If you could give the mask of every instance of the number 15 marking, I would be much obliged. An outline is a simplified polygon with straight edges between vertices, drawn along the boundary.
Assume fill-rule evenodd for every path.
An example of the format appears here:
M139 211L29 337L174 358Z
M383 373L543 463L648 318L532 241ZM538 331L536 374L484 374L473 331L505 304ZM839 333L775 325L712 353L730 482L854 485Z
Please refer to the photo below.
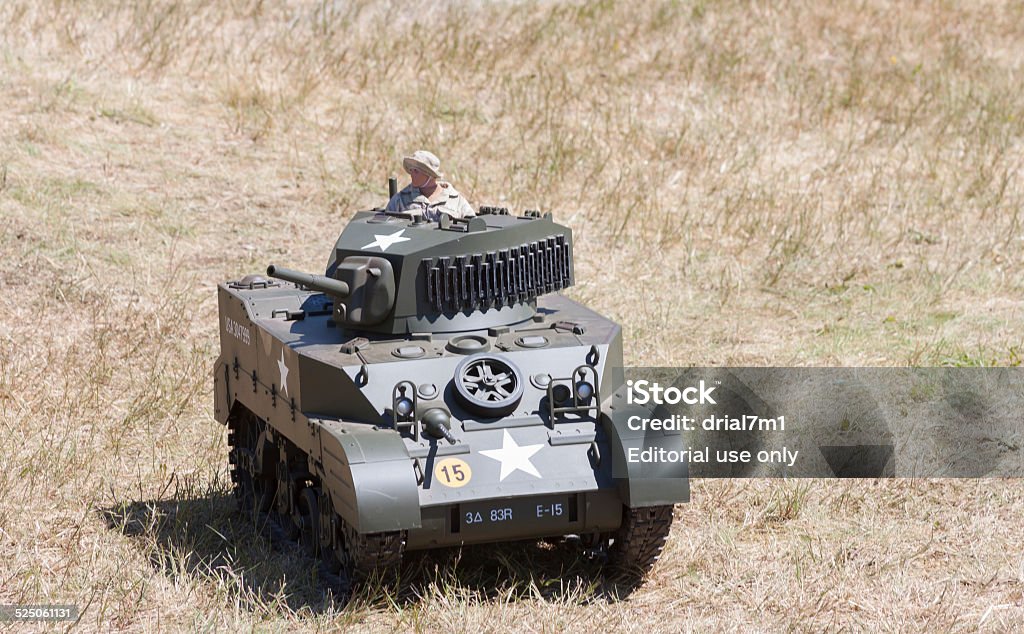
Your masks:
M467 462L457 458L447 458L440 461L436 466L434 470L434 475L437 481L446 486L453 488L459 488L469 483L472 477L472 471Z

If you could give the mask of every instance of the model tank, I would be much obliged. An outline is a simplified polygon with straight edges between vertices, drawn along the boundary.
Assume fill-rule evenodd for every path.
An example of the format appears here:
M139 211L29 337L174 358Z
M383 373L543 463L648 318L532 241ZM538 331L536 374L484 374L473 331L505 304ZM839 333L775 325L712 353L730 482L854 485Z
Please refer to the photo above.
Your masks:
M305 274L271 264L263 275L251 275L218 286L222 350L215 368L215 417L229 429L231 475L240 507L256 516L269 514L288 534L356 580L397 568L405 551L576 535L583 554L597 555L635 580L641 578L661 554L672 520L673 504L689 499L685 469L653 478L624 458L627 446L650 442L617 422L611 395L622 387L622 342L620 326L558 293L574 282L572 233L545 214L484 207L475 218L427 222L414 215L357 212L333 246L324 275Z

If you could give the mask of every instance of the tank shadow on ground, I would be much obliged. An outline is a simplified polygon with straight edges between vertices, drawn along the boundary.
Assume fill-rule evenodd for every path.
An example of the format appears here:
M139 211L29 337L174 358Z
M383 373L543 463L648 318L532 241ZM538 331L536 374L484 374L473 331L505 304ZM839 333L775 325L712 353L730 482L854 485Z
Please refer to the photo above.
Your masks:
M199 497L127 502L97 510L107 527L130 538L156 569L177 585L212 584L221 593L225 588L242 607L252 612L265 612L279 606L298 612L318 614L342 608L348 601L345 580L330 573L325 566L271 526L254 527L251 518L237 511L233 495L220 493ZM388 600L356 591L355 602L403 608L444 596L480 601L542 598L549 601L575 603L612 602L626 598L637 585L631 581L607 579L598 562L586 558L578 544L564 539L554 543L531 541L407 553L397 587Z

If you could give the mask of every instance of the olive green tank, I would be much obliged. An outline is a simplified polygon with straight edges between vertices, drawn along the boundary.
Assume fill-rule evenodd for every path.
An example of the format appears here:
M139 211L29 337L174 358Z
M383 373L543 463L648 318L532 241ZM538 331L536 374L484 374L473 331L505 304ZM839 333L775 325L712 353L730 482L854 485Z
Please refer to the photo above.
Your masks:
M242 509L255 515L269 514L285 532L355 580L395 570L406 551L572 535L579 538L581 555L600 555L614 568L639 579L658 559L669 531L674 503L689 500L685 469L653 479L623 458L627 446L641 442L611 416L612 394L622 387L622 339L619 325L558 293L574 282L572 232L535 211L515 216L504 209L483 207L476 218L424 222L411 215L358 212L337 239L323 275L304 274L272 264L264 275L249 275L218 286L221 352L215 367L215 418L229 428L231 477Z

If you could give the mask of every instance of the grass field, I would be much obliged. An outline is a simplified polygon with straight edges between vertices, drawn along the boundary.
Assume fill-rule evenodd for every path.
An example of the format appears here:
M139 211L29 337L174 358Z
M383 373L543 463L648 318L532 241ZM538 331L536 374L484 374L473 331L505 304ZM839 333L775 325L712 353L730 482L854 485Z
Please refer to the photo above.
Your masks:
M278 263L309 271L323 268L334 238L354 211L382 203L402 155L421 147L437 152L456 185L474 203L549 210L575 231L577 285L568 293L623 324L627 363L641 365L1017 365L1024 354L1024 95L1024 4L1017 2L586 2L275 2L260 0L4 0L0 13L0 603L77 603L83 630L213 629L427 631L622 631L749 630L1019 631L1024 625L1024 495L1019 480L923 481L695 481L692 504L679 506L669 548L647 584L624 600L566 548L523 545L413 558L401 595L337 607L296 550L273 545L234 513L228 486L225 431L212 418L212 367L218 348L215 284Z

